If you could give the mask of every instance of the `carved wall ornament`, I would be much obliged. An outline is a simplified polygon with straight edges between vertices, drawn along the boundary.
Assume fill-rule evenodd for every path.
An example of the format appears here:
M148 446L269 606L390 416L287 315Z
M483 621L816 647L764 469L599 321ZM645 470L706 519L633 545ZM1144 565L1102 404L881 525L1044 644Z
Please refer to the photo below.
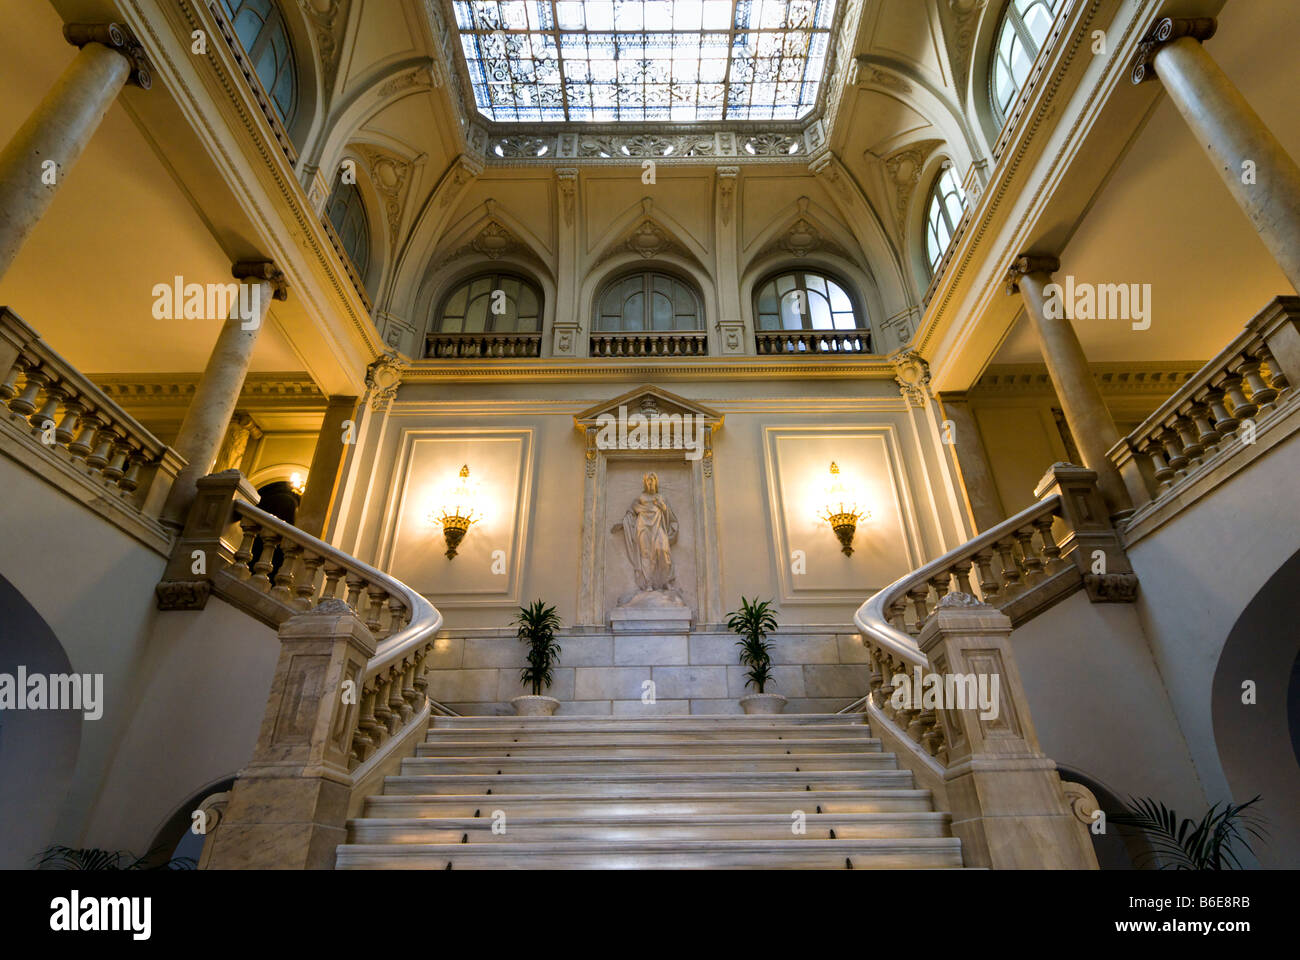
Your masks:
M953 16L953 36L949 51L950 62L953 68L958 95L963 97L973 56L973 44L980 17L987 4L987 0L948 0L948 6Z
M899 385L902 396L913 406L923 406L928 396L930 380L928 364L915 350L904 350L891 356L890 360L896 371L895 379Z
M864 57L859 57L856 79L859 86L868 85L873 85L885 88L903 94L910 94L913 89L911 83L896 74L879 68Z
M891 184L895 192L895 215L900 234L906 233L907 210L913 194L919 183L925 162L942 141L936 140L926 140L914 144L894 153L883 161Z
M440 86L440 70L436 62L431 60L426 63L389 79L380 87L378 93L381 99L388 99L408 90L417 90Z
M365 381L366 386L370 392L370 401L371 409L378 412L386 408L396 395L402 379L403 363L396 352L390 350L381 355L368 365Z
M455 162L447 175L446 188L442 190L442 197L440 206L446 207L458 197L462 188L482 173L483 167L481 163L466 155L461 155Z
M332 93L340 60L342 41L348 18L348 8L352 0L299 0L299 5L313 25L320 53L323 84L327 97Z
M367 166L372 184L382 200L389 229L390 246L395 248L398 242L406 187L409 180L411 167L410 162L390 152L369 144L356 144L355 148L361 155Z
M694 259L687 249L675 240L671 234L650 215L650 201L646 200L643 204L643 215L622 240L608 248L593 266L597 266L615 255L625 251L632 252L645 259L651 259L669 254L688 259Z
M574 220L578 177L579 172L577 167L557 168L555 174L560 195L563 218L565 224L571 226Z
M523 158L536 159L545 157L553 151L552 139L535 136L521 135L509 135L493 140L490 146L490 152L500 158L511 159Z
M719 203L721 219L724 225L729 224L732 216L739 172L739 167L733 166L717 167Z

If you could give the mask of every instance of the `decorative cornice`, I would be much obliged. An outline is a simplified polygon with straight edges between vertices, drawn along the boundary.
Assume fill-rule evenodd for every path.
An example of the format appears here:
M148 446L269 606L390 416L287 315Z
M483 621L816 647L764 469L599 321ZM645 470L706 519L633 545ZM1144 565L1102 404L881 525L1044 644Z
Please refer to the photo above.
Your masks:
M892 380L898 373L891 361L878 357L866 357L858 361L845 358L772 360L753 356L740 356L734 358L712 357L666 360L605 360L584 357L571 359L549 358L506 360L415 360L402 369L402 382L406 384L425 382L513 380L518 381L606 381L619 379L658 382L665 380L716 379L799 379L836 378Z
M1199 371L1204 364L1191 361L1187 362L1152 363L1090 364L1090 373L1104 395L1125 395L1163 397L1171 395ZM980 379L965 395L965 399L1012 395L1057 395L1045 365L1041 364L1000 364L988 368Z
M124 406L147 404L172 404L187 407L195 393L201 373L124 374L93 374L88 377L108 396ZM246 376L237 406L242 409L256 409L279 406L299 408L326 404L326 399L314 382L301 373L251 373Z
M146 91L152 88L152 69L144 49L130 29L114 22L100 23L69 23L64 25L63 32L65 39L72 45L82 48L90 43L98 43L115 51L128 61L130 68L129 82Z
M1158 21L1141 43L1135 56L1130 74L1131 83L1137 85L1154 78L1153 64L1156 54L1167 44L1180 38L1187 37L1203 42L1213 37L1217 30L1217 21L1213 18L1166 18Z

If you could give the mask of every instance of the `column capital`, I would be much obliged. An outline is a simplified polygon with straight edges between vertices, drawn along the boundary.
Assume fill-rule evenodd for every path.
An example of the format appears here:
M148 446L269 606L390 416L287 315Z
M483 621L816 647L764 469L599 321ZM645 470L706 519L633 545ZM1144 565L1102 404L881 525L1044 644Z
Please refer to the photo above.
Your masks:
M1138 48L1131 71L1131 81L1135 86L1155 77L1155 72L1151 69L1156 53L1165 45L1184 36L1203 42L1214 36L1217 30L1217 20L1209 17L1199 18L1172 18L1166 17L1158 21L1144 38Z
M245 260L234 263L231 274L237 279L244 280L266 281L271 284L273 291L273 299L283 301L287 300L289 287L286 279L283 274L271 260Z
M152 87L151 66L143 47L129 29L115 22L65 24L63 30L65 39L72 45L82 48L91 43L98 43L115 51L128 61L131 68L129 81L145 91Z
M1025 254L1016 258L1009 270L1005 279L1008 295L1018 294L1020 280L1025 276L1038 273L1050 275L1060 270L1060 261L1056 257L1048 255L1035 255Z

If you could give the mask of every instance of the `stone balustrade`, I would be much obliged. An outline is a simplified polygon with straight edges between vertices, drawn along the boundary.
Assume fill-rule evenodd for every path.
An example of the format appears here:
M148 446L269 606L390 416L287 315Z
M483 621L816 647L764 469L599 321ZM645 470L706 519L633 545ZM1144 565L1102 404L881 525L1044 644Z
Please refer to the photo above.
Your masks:
M592 334L589 344L589 354L593 357L636 357L641 358L703 356L708 354L707 334L703 332L677 333L652 333Z
M5 403L8 424L17 428L33 447L58 458L110 497L148 517L157 518L170 484L184 464L179 457L41 339L37 333L7 307L0 307L0 402Z
M541 332L528 333L433 333L426 336L426 357L436 359L459 358L515 358L540 356Z
M1109 451L1109 457L1123 475L1137 506L1162 499L1188 481L1207 472L1256 440L1255 436L1295 403L1295 385L1300 379L1300 297L1277 297L1224 349L1150 415L1140 426Z
M872 351L870 333L863 330L848 331L789 331L771 332L761 331L756 333L756 350L759 355L868 354Z

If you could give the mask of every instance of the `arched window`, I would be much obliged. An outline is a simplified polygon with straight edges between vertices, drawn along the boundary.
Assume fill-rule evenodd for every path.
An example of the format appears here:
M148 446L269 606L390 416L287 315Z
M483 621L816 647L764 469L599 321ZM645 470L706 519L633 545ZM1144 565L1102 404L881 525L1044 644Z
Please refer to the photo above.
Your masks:
M990 85L994 111L999 124L1004 122L1011 105L1028 78L1032 65L1050 32L1057 13L1066 0L1008 0L993 52Z
M598 332L616 333L625 332L675 332L704 330L703 313L699 299L692 287L670 275L653 272L644 272L621 277L608 284L598 297L594 329Z
M857 307L853 298L839 281L821 273L803 270L795 270L776 275L757 288L755 299L755 314L758 331L839 330L864 330L868 328L867 320Z
M221 0L237 37L244 48L263 87L270 98L279 117L286 128L291 127L297 108L297 79L294 55L283 16L275 0Z
M936 180L931 190L927 204L926 223L926 257L933 275L946 252L963 213L965 202L964 191L952 164L948 164Z
M519 276L506 274L484 274L470 279L455 287L443 301L435 322L435 330L444 333L491 333L512 332L527 333L540 331L541 304L542 298L539 289L529 281Z
M371 241L369 225L359 189L355 184L344 183L340 178L326 205L326 216L339 238L346 253L356 270L362 284L366 281L370 258Z

